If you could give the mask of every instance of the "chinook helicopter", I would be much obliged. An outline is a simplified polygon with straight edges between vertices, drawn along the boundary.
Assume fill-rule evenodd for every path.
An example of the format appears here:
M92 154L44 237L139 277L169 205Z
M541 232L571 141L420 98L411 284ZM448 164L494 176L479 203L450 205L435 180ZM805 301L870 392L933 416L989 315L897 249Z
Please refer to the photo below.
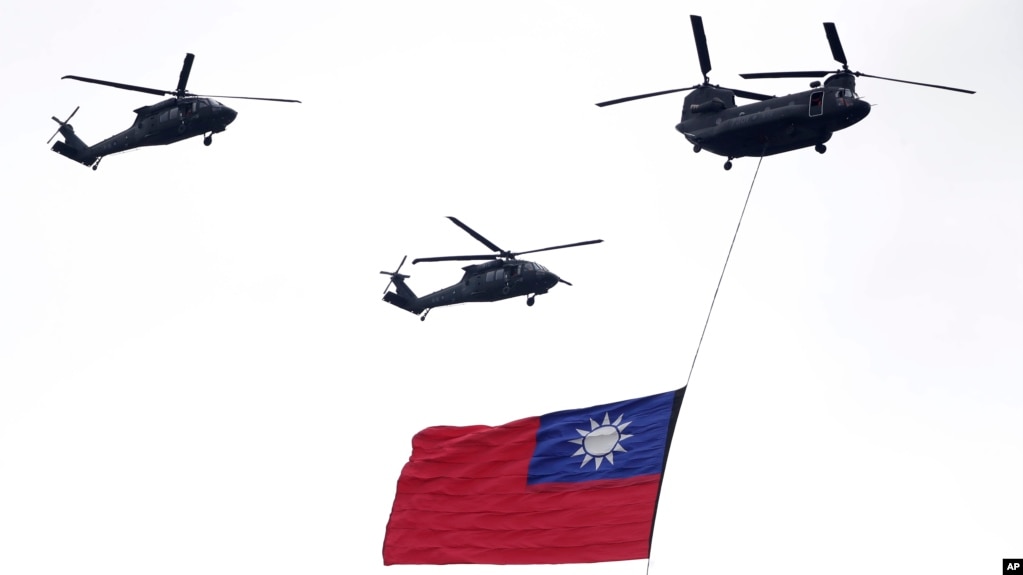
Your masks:
M212 142L212 135L223 131L237 117L237 112L213 98L227 98L301 103L297 100L240 96L207 96L188 93L186 87L194 58L193 54L187 52L179 77L179 81L175 90L161 90L71 75L62 78L162 96L169 95L174 97L155 104L135 109L136 118L131 127L92 146L85 144L77 135L69 122L78 110L78 106L64 121L51 117L60 126L47 143L48 144L60 133L65 141L56 141L51 150L96 170L101 159L105 156L144 146L166 145L203 134L203 143L208 147Z
M403 281L411 276L399 273L408 256L404 256L395 272L380 271L391 278L384 292L383 300L409 312L420 315L420 321L424 321L431 308L470 302L492 302L525 295L527 306L533 306L537 295L545 294L558 283L571 284L538 263L516 259L519 255L598 243L604 241L599 239L519 252L512 252L503 250L456 218L448 216L452 222L496 253L483 255L445 256L413 259L413 264L424 262L488 260L480 264L473 264L463 267L464 274L460 282L419 298ZM392 284L396 287L396 292L389 291Z
M850 70L835 25L831 23L823 23L834 59L843 65L837 71L819 71L740 74L743 79L800 77L817 78L831 74L823 83L815 81L810 84L811 90L779 97L711 85L708 76L711 65L701 16L691 15L691 22L704 82L690 87L661 91L611 100L595 104L602 107L650 97L692 90L685 98L681 120L675 127L693 146L694 153L704 149L727 158L723 169L730 170L734 158L768 156L812 146L820 154L826 153L826 144L834 132L853 126L869 114L871 105L857 96L855 89L855 78L860 76L972 94L971 90L877 76ZM752 104L736 105L735 97L757 100Z

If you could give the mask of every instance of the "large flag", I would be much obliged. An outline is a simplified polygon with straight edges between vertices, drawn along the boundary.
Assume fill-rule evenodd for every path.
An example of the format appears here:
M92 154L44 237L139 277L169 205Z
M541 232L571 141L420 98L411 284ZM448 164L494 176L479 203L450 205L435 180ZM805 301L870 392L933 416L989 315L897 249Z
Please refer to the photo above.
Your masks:
M430 427L413 436L412 456L401 472L383 546L384 564L540 564L585 563L648 558L661 479L685 388L656 395L518 420L501 426Z

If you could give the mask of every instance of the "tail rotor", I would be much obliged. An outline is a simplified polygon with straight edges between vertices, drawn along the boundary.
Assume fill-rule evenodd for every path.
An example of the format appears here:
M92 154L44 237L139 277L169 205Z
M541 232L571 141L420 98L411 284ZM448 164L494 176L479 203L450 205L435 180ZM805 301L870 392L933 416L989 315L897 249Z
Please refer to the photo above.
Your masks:
M407 255L403 257L403 258L397 269L393 272L382 271L378 272L381 274L390 276L390 280L385 289L383 293L386 294L394 283L395 278L407 279L411 276L399 273L401 268L404 264L407 258Z
M68 123L72 117L76 114L80 106L76 106L75 110L69 115L67 119L62 122L56 116L50 116L54 121L59 124L59 128L47 142L49 145L52 141Z

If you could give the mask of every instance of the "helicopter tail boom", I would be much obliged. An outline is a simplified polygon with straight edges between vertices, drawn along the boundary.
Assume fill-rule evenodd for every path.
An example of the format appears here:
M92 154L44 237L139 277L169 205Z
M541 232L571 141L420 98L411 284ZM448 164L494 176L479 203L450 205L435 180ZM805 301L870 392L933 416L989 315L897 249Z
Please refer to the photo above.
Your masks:
M94 165L97 159L95 156L88 154L89 146L80 139L75 133L73 126L68 122L78 109L78 107L66 120L62 121L55 117L51 117L59 126L57 133L64 137L64 141L55 142L51 150L82 164L87 166Z
M418 305L418 298L414 292L408 287L404 280L410 276L399 273L408 256L404 256L397 269L393 272L381 271L381 274L390 276L390 281L385 289L383 300L389 303L412 313L419 314L425 310ZM396 292L389 291L391 285L394 285Z
M81 148L57 140L52 147L51 150L71 159L86 166L94 166L98 157L84 154L89 147L85 146Z
M423 309L419 308L415 305L416 298L410 299L398 293L392 292L388 292L384 295L383 300L395 306L414 314L418 314L422 313Z
M391 282L394 286L397 292L386 292L384 296L392 296L391 300L385 297L385 300L401 307L396 301L400 301L409 306L404 309L411 309L411 303L419 298L404 281L409 276L395 272L387 275L391 275ZM388 272L380 272L385 274Z

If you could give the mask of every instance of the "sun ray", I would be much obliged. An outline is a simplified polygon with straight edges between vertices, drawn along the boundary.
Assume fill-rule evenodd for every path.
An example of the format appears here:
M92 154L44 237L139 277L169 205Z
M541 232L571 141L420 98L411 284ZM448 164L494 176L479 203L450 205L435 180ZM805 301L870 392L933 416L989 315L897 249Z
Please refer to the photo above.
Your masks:
M630 425L632 421L624 422L624 413L619 415L612 424L609 411L605 413L601 424L595 418L589 418L590 426L589 431L576 428L579 438L568 440L568 442L581 446L570 457L582 456L581 469L589 462L594 460L594 471L599 470L605 459L610 465L615 466L614 453L628 453L627 449L622 446L622 442L634 436L623 433L624 429Z

